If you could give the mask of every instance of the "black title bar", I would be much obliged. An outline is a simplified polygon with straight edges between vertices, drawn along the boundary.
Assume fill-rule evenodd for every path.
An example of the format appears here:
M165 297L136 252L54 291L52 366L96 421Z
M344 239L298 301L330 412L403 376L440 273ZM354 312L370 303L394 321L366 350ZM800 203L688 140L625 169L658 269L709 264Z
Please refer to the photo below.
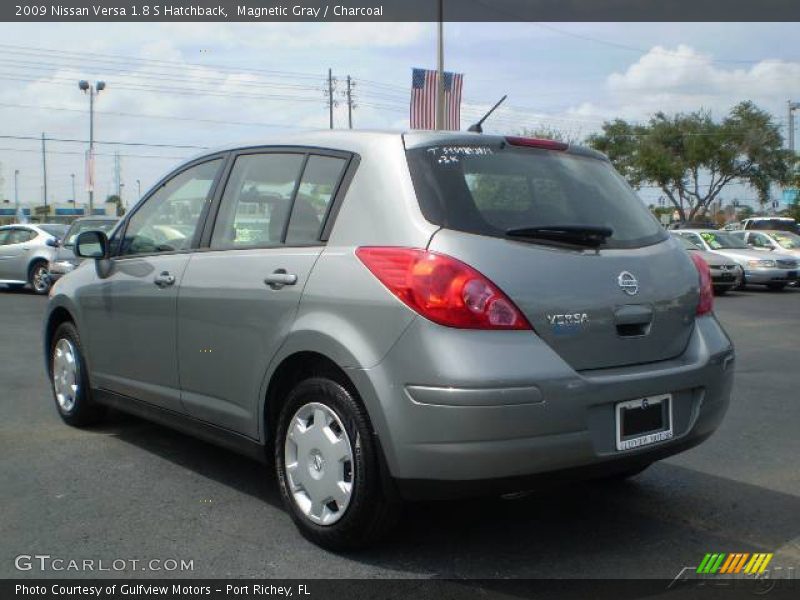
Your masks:
M0 3L0 21L55 22L153 22L157 21L276 22L426 22L439 21L439 0L168 0L163 2L135 0L61 0L51 1L12 0ZM659 22L777 22L800 21L800 1L794 0L443 0L443 20L455 22Z

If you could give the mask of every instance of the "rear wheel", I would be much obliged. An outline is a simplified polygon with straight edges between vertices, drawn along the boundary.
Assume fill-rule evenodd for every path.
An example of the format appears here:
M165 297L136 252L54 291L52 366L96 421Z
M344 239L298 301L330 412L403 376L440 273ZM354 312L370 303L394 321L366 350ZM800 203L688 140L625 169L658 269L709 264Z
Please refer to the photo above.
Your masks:
M50 352L50 373L54 398L58 412L62 419L70 425L79 427L91 425L101 420L105 414L105 408L93 401L81 345L77 330L71 322L65 322L58 327L53 337Z
M314 377L299 383L290 394L280 413L275 441L275 460L279 484L284 503L302 534L318 545L335 550L350 549L363 546L377 539L391 527L398 512L398 504L386 498L381 482L377 449L366 412L354 395L338 382L322 377Z
M34 293L39 295L43 295L48 293L51 285L49 276L49 272L47 263L43 261L38 261L31 266L28 280Z

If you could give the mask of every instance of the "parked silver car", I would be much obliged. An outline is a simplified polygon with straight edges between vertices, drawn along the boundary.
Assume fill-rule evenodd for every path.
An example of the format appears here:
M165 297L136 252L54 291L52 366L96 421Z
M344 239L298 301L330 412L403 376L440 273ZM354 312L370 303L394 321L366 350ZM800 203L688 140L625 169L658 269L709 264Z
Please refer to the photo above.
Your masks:
M79 234L85 231L97 230L109 233L120 220L116 217L95 216L75 219L58 245L49 265L49 274L51 283L73 270L82 262L82 258L75 256L74 247L75 240Z
M743 285L752 284L764 285L773 290L781 290L798 279L798 261L791 256L777 253L766 256L763 251L755 250L749 247L732 233L706 229L687 229L674 232L688 239L693 243L707 251L719 254L732 259L739 263L744 270L744 280Z
M84 232L77 238L76 253L96 260L55 283L46 315L44 346L57 409L66 423L83 426L101 419L106 404L134 412L264 459L272 455L285 505L304 536L328 548L356 547L374 539L389 526L402 499L526 490L554 474L586 477L634 475L655 461L699 444L717 428L727 409L733 380L734 348L713 314L713 296L708 266L671 239L602 154L548 140L443 132L341 132L335 131L225 148L188 162L164 179L126 216L109 240L102 232Z
M56 242L65 234L67 226L60 224L17 224L0 227L0 283L17 288L29 284L36 294L46 294L50 288L48 264L54 255Z
M708 265L710 270L714 292L721 295L730 290L738 288L742 284L744 271L740 265L735 261L720 254L709 252L694 244L685 236L676 235L674 232L672 235L676 238L687 251L698 254Z
M732 235L746 244L753 249L777 253L792 256L796 259L800 259L800 235L795 234L788 231L778 230L747 230L734 232L733 231Z

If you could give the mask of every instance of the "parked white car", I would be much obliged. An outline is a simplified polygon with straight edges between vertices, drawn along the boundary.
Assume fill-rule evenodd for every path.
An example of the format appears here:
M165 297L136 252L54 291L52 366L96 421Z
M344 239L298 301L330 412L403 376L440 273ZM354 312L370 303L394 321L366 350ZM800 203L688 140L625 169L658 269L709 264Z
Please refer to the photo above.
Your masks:
M731 233L733 236L741 240L753 249L791 255L800 260L800 235L795 234L788 231L776 230L746 230Z
M731 233L710 229L684 229L673 232L685 238L706 251L723 255L734 260L741 265L744 270L744 278L743 285L751 284L764 285L773 290L781 290L798 279L798 261L794 257L781 253L771 253L767 255L762 251L751 248Z
M36 294L46 294L51 286L48 267L56 252L56 242L66 233L67 225L59 224L17 224L0 227L0 283L14 287L21 287L29 284Z

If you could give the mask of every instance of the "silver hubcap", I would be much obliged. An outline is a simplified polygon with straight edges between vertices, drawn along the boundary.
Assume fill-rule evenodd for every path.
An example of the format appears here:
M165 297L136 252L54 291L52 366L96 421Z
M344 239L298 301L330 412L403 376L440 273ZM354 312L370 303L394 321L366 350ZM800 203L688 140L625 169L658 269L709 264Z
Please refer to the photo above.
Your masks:
M344 514L351 499L355 476L352 445L340 419L330 408L320 403L308 403L297 411L290 422L284 446L284 463L288 488L296 505L307 518L318 525L330 525L338 521Z
M48 289L49 283L49 273L46 267L42 266L38 266L34 271L32 281L34 289L39 292L42 292Z
M61 338L56 344L53 357L53 383L57 402L62 411L69 412L74 408L79 388L78 367L77 354L73 345L69 340Z

